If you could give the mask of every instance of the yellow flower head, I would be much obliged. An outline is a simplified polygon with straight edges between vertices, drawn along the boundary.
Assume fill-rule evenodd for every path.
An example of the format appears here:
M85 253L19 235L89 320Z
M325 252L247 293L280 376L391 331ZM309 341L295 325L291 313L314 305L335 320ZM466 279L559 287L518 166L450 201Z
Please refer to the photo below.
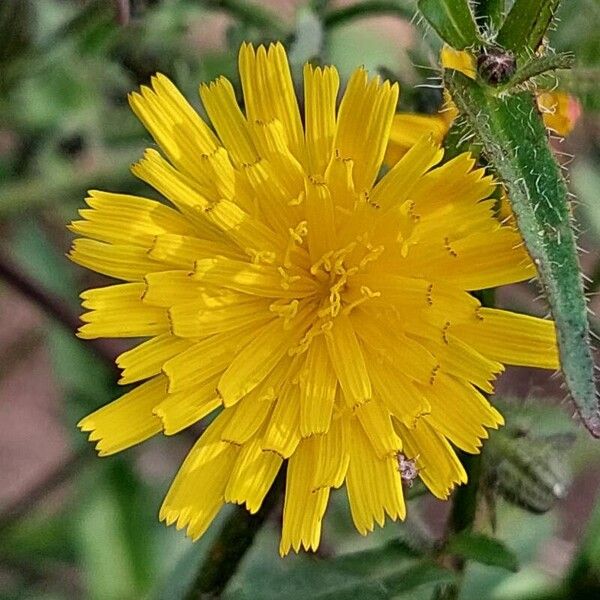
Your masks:
M71 257L76 263L126 282L84 292L81 337L148 337L146 341L118 357L123 383L145 382L80 422L102 456L117 452L159 433L174 434L222 407L186 458L162 506L160 518L187 530L192 539L202 535L225 502L244 504L251 513L257 511L284 461L288 461L281 550L316 549L330 490L345 485L355 526L364 535L387 516L405 518L401 473L415 470L436 497L446 498L454 485L467 480L454 448L477 454L488 429L502 424L502 417L483 396L505 363L557 368L553 322L482 307L469 291L532 278L534 271L515 230L501 225L493 216L493 180L466 153L440 166L443 152L430 137L421 138L384 177L379 176L399 89L358 69L351 77L338 109L339 73L332 67L304 69L304 115L298 109L285 51L280 44L265 47L242 46L239 61L246 114L238 107L232 85L223 77L199 90L214 131L200 118L166 77L158 75L130 99L132 108L151 133L163 153L150 149L132 171L162 194L173 207L141 197L93 191L72 230L85 237L74 241Z

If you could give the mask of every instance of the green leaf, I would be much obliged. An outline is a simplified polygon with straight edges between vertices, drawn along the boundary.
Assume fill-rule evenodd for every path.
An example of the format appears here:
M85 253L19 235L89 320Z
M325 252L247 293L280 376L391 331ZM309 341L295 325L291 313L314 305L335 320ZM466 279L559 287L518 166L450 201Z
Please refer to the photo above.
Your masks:
M79 560L84 573L90 600L131 600L142 597L151 583L154 569L151 541L150 534L155 523L155 512L146 500L148 491L139 481L134 471L123 457L108 460L94 475L80 482L86 490L91 489L81 501L74 522L79 551Z
M430 559L421 557L400 541L394 541L377 548L345 555L326 560L307 555L289 558L278 562L276 573L265 573L264 562L248 573L242 581L238 580L234 590L229 588L224 596L228 600L274 600L284 597L288 600L299 600L309 598L324 600L387 600L403 593L416 591L425 586L431 587L452 581L453 574L437 565Z
M457 106L481 145L490 165L506 188L516 220L528 251L536 267L556 324L561 365L567 386L581 419L592 435L600 438L600 411L596 391L586 301L583 288L576 243L570 220L571 216L566 185L548 143L547 134L537 109L533 95L527 92L496 97L458 71L447 69L444 74L445 84Z
M500 27L504 16L505 4L505 0L477 0L479 1L473 4L473 8L477 19L483 18L487 25L494 30L498 30Z
M540 44L555 14L560 0L516 0L495 40L499 45L520 55L536 50Z
M443 550L447 553L452 554L469 560L473 560L482 564L499 567L514 572L518 571L519 567L517 557L504 543L497 539L479 533L467 532L461 532L451 537Z
M419 0L418 8L428 22L443 40L451 46L457 49L462 49L479 44L479 38L474 18L467 0Z

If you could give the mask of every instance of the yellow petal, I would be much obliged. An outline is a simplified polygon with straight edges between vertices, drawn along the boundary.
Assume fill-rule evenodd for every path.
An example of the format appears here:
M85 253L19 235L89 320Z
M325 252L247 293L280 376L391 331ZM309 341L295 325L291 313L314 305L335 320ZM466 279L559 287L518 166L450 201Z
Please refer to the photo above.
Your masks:
M85 432L90 432L89 441L97 441L96 448L100 456L110 455L137 444L161 431L161 421L152 413L153 409L166 395L167 381L163 376L157 376L87 416L79 422L78 427Z
M375 355L379 359L396 367L401 365L402 370L405 375L413 380L425 382L429 380L432 371L438 364L434 356L425 348L417 342L402 334L400 330L392 331L384 326L380 321L365 311L357 310L352 315L352 323L355 331Z
M74 240L69 256L72 261L99 273L127 281L141 281L145 274L161 270L165 267L149 258L146 249L129 245L115 245L82 238Z
M286 278L284 273L272 266L234 260L220 256L209 259L202 259L196 262L193 278L202 283L234 290L245 293L269 298L296 297L308 296L316 290L315 282L304 275L290 275Z
M504 371L504 366L499 362L490 360L478 352L471 346L463 342L452 334L455 326L448 322L448 326L443 329L441 337L441 343L427 345L435 356L444 372L473 383L485 392L492 394L494 387L490 382L494 380L498 374Z
M282 179L281 173L285 173L285 166L277 166L267 161L261 161L243 167L243 172L254 197L257 201L256 203L265 221L273 231L277 232L281 235L286 234L292 221L292 211L288 203L299 196L301 189L302 180L293 182L288 186L286 181Z
M330 359L338 379L342 391L349 406L356 406L365 402L372 397L371 385L363 354L352 324L348 316L341 314L335 318L332 329L325 334Z
M255 329L251 327L222 333L207 337L167 361L163 366L163 371L169 379L169 392L172 393L190 388L197 385L202 385L207 379L224 371L240 347L253 337Z
M449 122L440 114L431 115L404 113L397 113L393 118L388 145L384 160L385 165L393 166L416 144L425 136L431 136L432 141L440 146L449 128Z
M401 206L403 202L410 198L412 189L417 186L422 175L443 158L443 151L435 140L428 134L419 139L416 143L388 173L383 177L370 194L370 201L379 208L382 213L391 208Z
M395 456L401 450L402 446L401 442L392 425L390 413L381 401L373 400L356 408L355 414L370 442L372 447L378 458L383 459L390 456Z
M406 512L396 457L378 458L358 421L354 420L351 424L350 459L347 476L347 489L351 512L354 524L359 532L364 535L373 530L375 522L383 527L386 512L392 520L404 519Z
M172 333L177 336L189 338L203 337L235 329L252 324L259 326L272 318L272 315L269 311L269 300L254 299L250 296L245 298L233 297L231 302L229 296L213 298L213 306L207 307L201 299L195 298L184 303L178 304L169 309L168 314Z
M141 301L145 285L138 283L129 283L88 290L80 295L83 299L82 306L92 310L82 315L81 319L85 324L80 327L77 336L86 339L92 339L100 337L141 337L159 335L168 331L169 323L166 310L156 307L146 305ZM127 318L122 318L125 313Z
M450 204L456 204L460 206L475 207L479 201L490 196L493 192L496 184L493 178L486 173L485 169L475 168L477 160L469 153L463 153L456 157L428 172L422 177L412 191L411 198L414 202L414 212L418 215L433 215Z
M300 414L299 403L300 391L297 384L290 383L282 392L277 400L272 414L261 442L262 449L274 452L283 458L288 458L294 453L300 440Z
M178 530L187 526L187 535L194 540L201 536L209 526L224 503L224 493L232 469L239 453L239 448L220 440L220 434L230 415L225 410L210 425L189 453L172 484L160 510L160 519L170 525L175 523Z
M351 158L354 162L353 174L355 189L360 192L371 188L378 174L385 152L398 97L398 84L391 85L387 80L383 85L377 77L369 82L365 69L357 69L350 78L339 109L338 124L334 145L343 158Z
M211 206L206 215L208 220L228 237L244 251L249 254L249 249L253 250L255 254L259 251L268 251L275 256L282 243L282 239L261 221L251 216L233 202L226 200L222 200Z
M239 445L246 444L256 434L263 424L270 416L272 412L272 402L261 397L259 388L255 388L231 409L233 412L228 424L223 431L222 440Z
M201 85L200 94L207 113L214 127L225 146L238 164L251 164L257 161L259 157L248 129L248 124L238 105L232 85L226 78L221 77L211 83Z
M225 501L239 504L245 504L248 511L253 514L258 511L284 460L275 453L262 450L258 438L255 439L244 445L239 454L230 476L225 492Z
M96 240L116 244L130 244L137 245L147 248L152 244L155 236L165 233L188 234L192 233L193 229L180 213L152 200L135 196L111 193L92 190L86 201L91 208L78 211L85 220L75 221L71 224L70 229L77 233Z
M209 223L206 210L211 206L210 189L201 186L187 175L172 167L156 150L146 149L143 158L132 166L132 172L138 177L153 187L174 204L193 224L199 237L210 239L219 240L218 231Z
M313 178L306 180L305 212L308 230L308 244L311 261L315 263L336 246L336 229L334 207L332 199L327 185L320 180Z
M478 453L482 444L481 440L489 437L485 427L496 428L505 422L502 417L477 390L470 385L440 371L436 376L433 384L423 390L431 405L431 414L424 418L440 433L447 437L455 446L467 452Z
M304 67L304 83L306 143L309 174L314 175L323 175L328 165L333 149L333 142L336 124L336 104L339 85L339 76L337 70L333 67L314 67L307 63Z
M218 145L218 141L210 129L202 120L168 78L162 75L158 75L152 78L152 88L142 86L141 93L132 93L129 97L131 108L146 127L173 164L190 175L199 172L197 160L201 155L214 152Z
M154 414L161 420L165 435L172 435L179 432L208 415L222 404L216 393L217 378L213 377L202 384L181 392L169 393L154 409Z
M142 297L144 304L154 307L158 307L169 308L176 304L185 303L197 299L203 292L203 288L198 282L193 280L189 271L175 270L177 271L163 271L146 275L144 279L144 286Z
M119 382L121 384L128 384L159 374L163 364L173 357L181 353L193 344L193 341L174 337L170 333L166 333L149 340L120 355L116 360L118 367L123 370Z
M294 345L306 331L309 312L299 314L292 321L288 330L284 329L284 319L276 319L256 331L252 340L237 354L223 374L218 387L219 392L226 406L232 405L257 386L267 377L281 359Z
M307 550L316 550L320 541L322 520L329 498L329 488L320 489L316 491L312 491L312 476L316 453L315 441L310 438L302 441L298 449L290 459L288 463L282 533L280 547L280 553L283 557L292 549L297 553L301 547Z
M374 354L367 354L370 375L373 383L376 399L380 399L388 411L408 427L414 427L416 420L431 411L430 405L425 395L404 375L405 367L397 363L380 361Z
M413 252L405 259L401 266L403 272L430 279L440 279L466 290L484 289L526 280L535 276L535 269L523 246L518 234L505 226L492 232L476 233L452 242L447 239L431 240L431 246L418 246L419 253Z
M329 358L326 343L322 336L317 336L312 341L307 352L305 362L300 375L300 429L303 437L327 432L330 424L337 387L337 379Z
M559 366L555 327L552 321L491 308L481 308L478 314L479 318L456 326L454 333L458 338L470 345L486 357L507 364L555 369Z
M314 473L312 483L313 490L329 487L339 488L343 483L346 476L350 456L349 452L350 434L348 419L340 415L336 415L332 421L329 429L326 434L314 436L315 456Z
M230 258L239 259L245 257L238 248L232 245L212 240L206 240L195 237L172 234L163 234L155 237L149 251L149 257L180 269L192 270L196 261L203 258L210 258L218 254Z
M403 453L410 459L415 460L420 477L433 494L438 498L445 499L456 484L466 483L467 475L455 452L446 439L435 431L429 423L428 424L425 418L418 420L414 428L407 428L400 424L396 424L404 444Z
M459 71L474 80L476 76L476 68L474 56L465 50L457 50L445 44L444 45L440 53L440 59L443 67Z
M581 106L575 97L564 92L558 91L546 91L541 93L537 94L537 103L543 118L545 126L561 136L567 136L573 129L582 112Z
M305 154L303 129L285 50L281 43L269 45L268 51L264 46L259 46L256 50L249 44L242 44L239 55L239 68L247 116L249 121L261 121L268 122L274 119L279 120L283 125L290 149L295 156L303 163Z

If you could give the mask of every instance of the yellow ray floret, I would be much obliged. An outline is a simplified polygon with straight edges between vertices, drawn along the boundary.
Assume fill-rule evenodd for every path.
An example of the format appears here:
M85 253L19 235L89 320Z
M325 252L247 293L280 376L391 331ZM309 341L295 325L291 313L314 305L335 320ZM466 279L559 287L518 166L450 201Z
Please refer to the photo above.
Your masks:
M438 138L415 123L404 155L386 174L381 171L398 97L398 88L357 69L339 99L340 78L334 67L304 67L304 119L299 109L285 52L281 44L257 48L244 44L239 59L245 111L239 109L233 87L224 77L199 89L211 125L202 119L165 76L158 75L129 102L158 145L133 166L133 172L163 196L164 202L110 192L89 192L88 205L71 227L78 236L69 255L77 264L122 281L84 292L81 337L140 337L146 339L117 358L122 384L138 383L137 387L80 422L102 456L126 449L160 432L170 436L220 410L184 461L162 505L160 519L184 529L193 540L204 533L224 503L241 504L256 513L283 466L287 468L280 553L317 548L331 488L346 487L355 528L364 535L388 518L403 519L406 513L399 459L414 460L420 478L436 497L444 498L467 477L454 448L477 454L490 429L503 425L503 418L486 397L506 363L556 369L558 362L553 322L481 306L470 291L528 279L535 273L517 232L494 217L492 196L496 182L467 153L445 162Z

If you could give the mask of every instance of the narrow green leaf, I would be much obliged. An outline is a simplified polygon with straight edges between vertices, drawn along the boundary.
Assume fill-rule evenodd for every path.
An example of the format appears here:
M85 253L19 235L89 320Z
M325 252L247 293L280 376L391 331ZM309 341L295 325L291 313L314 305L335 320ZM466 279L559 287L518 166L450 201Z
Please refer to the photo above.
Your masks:
M278 562L276 572L265 572L264 560L232 589L228 589L224 597L228 600L249 600L259 597L263 600L274 600L284 597L288 600L311 598L322 600L388 600L402 593L412 592L425 586L431 587L452 581L452 573L438 566L430 559L422 557L398 540L376 548L324 560L309 556L294 557Z
M487 26L497 31L500 27L504 16L505 4L505 0L480 0L472 5L477 19L483 19Z
M490 537L480 533L466 532L461 532L451 537L444 548L444 552L487 565L499 567L514 572L518 571L519 567L517 558L513 552L501 541L495 538Z
M574 56L569 53L560 53L558 54L548 54L544 56L534 58L520 67L503 88L504 89L513 89L518 86L528 82L534 78L552 71L563 69L571 69L574 63Z
M517 222L527 248L535 264L556 324L561 364L567 386L581 419L593 436L600 437L600 412L596 392L586 304L577 253L576 241L571 225L566 185L548 143L547 134L537 110L533 95L526 92L500 97L489 94L478 84L457 71L447 70L444 76L445 84L458 108L472 129L490 164L506 187Z
M474 18L467 0L419 0L418 8L428 22L444 41L456 49L462 49L475 45L480 41Z
M516 54L526 54L539 46L554 16L560 0L516 0L495 41L501 46L512 51Z

